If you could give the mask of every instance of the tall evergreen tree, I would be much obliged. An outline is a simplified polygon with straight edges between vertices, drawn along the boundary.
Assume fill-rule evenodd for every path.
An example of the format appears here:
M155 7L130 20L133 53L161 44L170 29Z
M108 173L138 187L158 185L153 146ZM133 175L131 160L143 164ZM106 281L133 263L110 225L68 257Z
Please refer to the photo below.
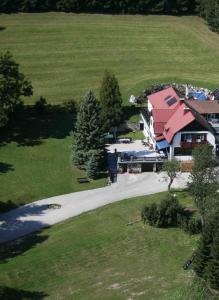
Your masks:
M219 227L217 224L217 230L215 230L214 234L213 241L211 249L211 259L206 270L206 272L207 280L211 287L215 289L219 289Z
M199 277L207 278L206 277L206 271L209 261L211 257L211 248L213 240L213 234L216 218L216 217L209 220L205 223L205 224L203 228L202 234L198 244L198 247L196 253L196 257L194 261L193 266L194 270Z
M115 76L115 75L107 71L106 71L103 77L100 90L101 117L103 126L103 129L105 132L110 130L111 128L116 127L119 125L122 119L122 99L119 87L118 81Z
M96 98L93 92L89 91L85 96L81 103L76 122L75 129L73 148L73 162L77 165L83 168L87 168L88 163L93 152L94 151L98 151L98 153L103 153L104 149L104 145L102 132L100 118L100 108L99 103ZM98 164L99 167L99 161Z

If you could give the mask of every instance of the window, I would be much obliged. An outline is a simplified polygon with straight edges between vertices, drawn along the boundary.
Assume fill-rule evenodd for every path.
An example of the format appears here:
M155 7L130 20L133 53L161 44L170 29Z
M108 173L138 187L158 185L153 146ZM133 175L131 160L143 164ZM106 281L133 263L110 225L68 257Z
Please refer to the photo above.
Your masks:
M192 142L192 135L190 134L182 134L181 139L182 141L187 142Z

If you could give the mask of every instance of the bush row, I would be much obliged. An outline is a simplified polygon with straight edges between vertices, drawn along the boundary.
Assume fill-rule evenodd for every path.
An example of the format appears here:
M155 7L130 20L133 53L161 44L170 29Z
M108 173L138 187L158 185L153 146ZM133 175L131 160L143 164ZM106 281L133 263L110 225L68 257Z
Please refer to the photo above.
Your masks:
M141 212L141 217L144 223L157 227L162 228L175 227L177 226L183 229L187 232L191 234L195 234L200 233L202 228L201 219L197 213L193 211L185 210L180 204L177 198L173 197L172 195L168 195L167 197L162 200L159 204L155 203L148 205L144 206Z

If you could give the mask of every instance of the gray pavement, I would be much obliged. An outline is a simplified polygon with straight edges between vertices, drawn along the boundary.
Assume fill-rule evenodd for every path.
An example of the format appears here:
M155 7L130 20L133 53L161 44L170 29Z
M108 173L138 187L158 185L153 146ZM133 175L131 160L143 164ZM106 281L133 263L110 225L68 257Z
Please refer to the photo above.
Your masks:
M1 243L13 240L25 235L49 226L63 221L69 218L79 215L83 213L114 202L134 197L152 194L167 190L167 183L163 178L163 174L149 173L144 173L140 174L128 174L118 175L118 182L109 186L102 188L57 196L34 202L0 215L0 243ZM188 177L188 174L184 173L174 181L173 187L178 188L185 188ZM58 204L62 207L58 209L48 209L48 204Z

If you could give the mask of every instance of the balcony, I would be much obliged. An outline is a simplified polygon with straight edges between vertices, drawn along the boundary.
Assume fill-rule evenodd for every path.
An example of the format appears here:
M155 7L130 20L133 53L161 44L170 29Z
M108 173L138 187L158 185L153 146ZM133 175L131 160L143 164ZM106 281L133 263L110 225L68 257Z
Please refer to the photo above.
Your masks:
M138 157L130 156L126 156L124 157L119 157L118 160L119 165L121 163L129 163L127 164L134 163L148 163L163 162L169 159L165 156L151 157Z
M181 141L181 148L186 149L193 149L199 146L208 144L208 142L206 141L190 141L192 142L186 141Z

